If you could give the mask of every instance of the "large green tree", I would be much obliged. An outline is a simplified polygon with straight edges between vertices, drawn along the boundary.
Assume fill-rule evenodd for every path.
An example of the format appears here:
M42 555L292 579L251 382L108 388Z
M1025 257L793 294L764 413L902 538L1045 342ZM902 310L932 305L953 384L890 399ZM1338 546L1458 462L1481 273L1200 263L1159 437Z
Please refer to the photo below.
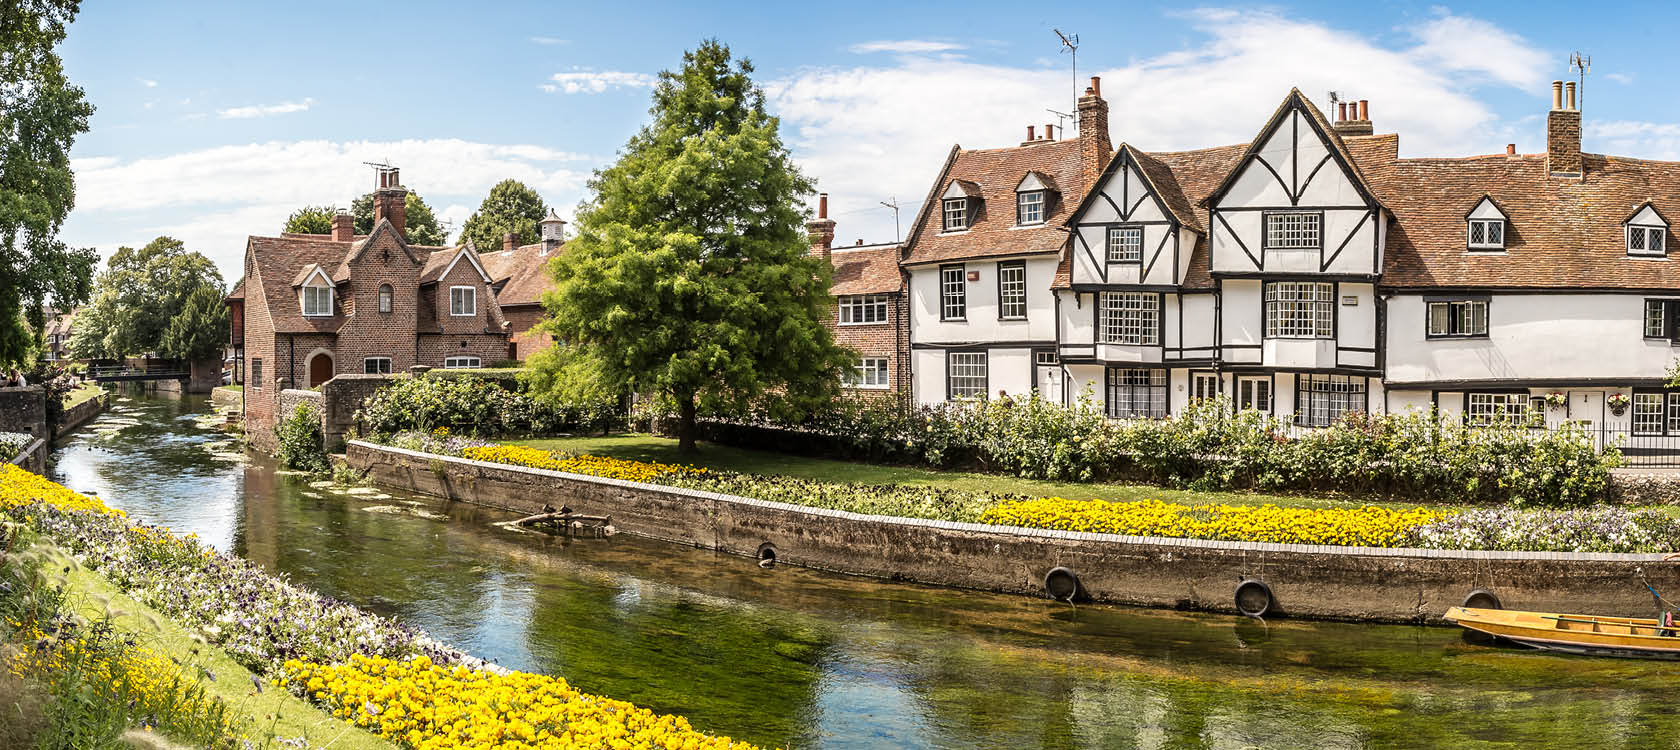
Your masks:
M74 203L75 185L69 154L76 136L87 131L92 108L80 88L69 83L56 50L80 5L74 0L0 0L0 365L22 364L30 357L45 321L43 306L49 302L58 309L69 309L87 300L98 255L91 248L74 249L56 236Z
M283 228L283 232L290 233L313 234L330 234L332 229L332 220L337 210L330 206L305 206L292 213L288 218Z
M515 233L520 244L536 243L540 237L540 222L547 213L547 208L540 195L533 189L514 179L505 179L494 186L477 211L470 216L463 226L460 241L464 243L470 239L481 252L501 249L504 235L509 232Z
M612 386L669 397L678 409L680 449L693 452L698 410L739 410L761 399L800 412L834 397L849 357L823 325L832 308L828 292L833 268L809 253L802 207L813 186L795 167L745 60L733 61L726 45L710 40L684 56L682 70L663 72L653 94L652 122L631 138L617 163L596 173L589 184L594 196L579 209L577 236L550 266L557 287L545 296L550 330L594 361L594 370Z
M200 253L187 250L181 241L168 237L159 237L141 248L121 247L108 260L106 271L100 274L91 309L79 316L70 346L78 356L112 358L152 352L165 355L165 333L173 319L187 311L189 301L199 289L210 286L219 297L223 288L222 277L208 258Z
M411 244L422 245L444 245L446 237L431 208L417 193L409 191L405 199L405 240ZM373 228L373 193L367 193L351 202L355 232L359 234L370 234Z
M229 315L223 292L219 285L204 284L195 289L188 297L184 308L171 318L164 331L159 348L160 353L167 357L189 360L199 360L219 355L229 341Z

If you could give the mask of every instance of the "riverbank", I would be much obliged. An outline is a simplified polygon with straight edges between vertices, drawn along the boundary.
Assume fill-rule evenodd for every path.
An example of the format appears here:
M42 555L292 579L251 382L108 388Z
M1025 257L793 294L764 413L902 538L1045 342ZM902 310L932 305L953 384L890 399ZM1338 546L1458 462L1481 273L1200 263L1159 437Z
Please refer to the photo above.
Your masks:
M1238 611L1237 593L1250 580L1262 583L1270 613L1312 618L1399 622L1439 622L1442 614L1477 590L1490 590L1511 608L1627 615L1647 614L1650 599L1644 589L1627 584L1642 566L1665 591L1680 587L1680 569L1661 563L1662 554L1636 554L1375 548L1143 537L867 515L765 501L694 490L410 451L353 440L346 455L350 465L381 484L521 513L536 513L560 497L578 513L610 516L618 531L699 547L845 573L993 591L1042 595L1055 568L1071 571L1084 595L1095 601L1220 612Z

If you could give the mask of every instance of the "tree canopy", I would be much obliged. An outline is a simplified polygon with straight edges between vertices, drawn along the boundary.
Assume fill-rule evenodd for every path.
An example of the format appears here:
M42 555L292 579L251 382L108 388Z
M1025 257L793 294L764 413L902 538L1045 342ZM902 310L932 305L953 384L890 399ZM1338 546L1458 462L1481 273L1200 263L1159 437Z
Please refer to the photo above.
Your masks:
M226 313L221 314L220 323L190 309L189 303L195 294L215 294L219 305L223 288L223 279L207 256L186 249L181 241L168 237L159 237L141 248L121 247L108 259L107 270L99 275L92 305L79 316L69 347L80 357L118 358L151 352L170 357L175 345L195 348L200 339L197 333L183 329L166 344L166 333L175 318L192 314L200 322L221 326L220 337L225 340ZM198 292L209 287L212 292Z
M656 394L675 402L682 449L693 451L696 413L701 409L742 409L755 402L771 402L797 413L834 397L851 354L836 345L824 321L832 313L830 264L809 254L802 207L813 186L795 167L745 60L733 61L726 45L709 40L684 56L682 70L662 72L653 96L652 121L631 138L617 163L597 172L589 183L594 195L578 212L578 235L549 267L557 286L545 296L549 330L593 360L588 368L614 387Z
M45 321L44 304L67 310L87 300L98 255L90 248L69 248L56 234L74 205L75 187L69 152L77 135L86 132L93 107L85 99L82 89L69 83L56 50L80 5L74 0L0 0L0 365L22 364L31 356Z
M494 186L477 211L464 223L460 240L464 243L470 239L480 251L492 251L502 248L504 234L514 232L520 244L532 244L540 239L540 223L546 214L547 208L540 195L531 188L514 179L505 179Z
M330 234L332 229L332 220L337 211L332 206L306 206L295 211L289 216L283 228L283 232L309 234Z
M189 360L198 360L219 355L228 343L230 317L220 286L206 284L194 289L188 297L184 308L169 320L160 343L159 352L167 357Z

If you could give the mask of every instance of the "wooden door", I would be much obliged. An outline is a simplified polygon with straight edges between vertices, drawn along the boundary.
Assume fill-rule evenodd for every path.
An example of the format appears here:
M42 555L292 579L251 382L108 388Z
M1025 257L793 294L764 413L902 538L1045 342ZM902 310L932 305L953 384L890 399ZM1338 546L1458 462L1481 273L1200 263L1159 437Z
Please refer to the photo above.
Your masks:
M332 357L326 354L317 354L309 362L308 387L312 388L321 385L334 376L334 363Z

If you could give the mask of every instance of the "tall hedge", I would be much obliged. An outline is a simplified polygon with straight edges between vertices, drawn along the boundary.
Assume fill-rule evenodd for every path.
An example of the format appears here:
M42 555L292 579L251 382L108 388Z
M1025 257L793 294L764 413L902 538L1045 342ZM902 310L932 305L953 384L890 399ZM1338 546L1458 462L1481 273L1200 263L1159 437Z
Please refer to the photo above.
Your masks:
M545 435L567 432L602 430L616 419L615 409L607 404L573 405L520 392L517 380L477 377L426 377L399 379L364 402L356 417L363 432L387 434L410 430L429 431L439 427L482 436Z

